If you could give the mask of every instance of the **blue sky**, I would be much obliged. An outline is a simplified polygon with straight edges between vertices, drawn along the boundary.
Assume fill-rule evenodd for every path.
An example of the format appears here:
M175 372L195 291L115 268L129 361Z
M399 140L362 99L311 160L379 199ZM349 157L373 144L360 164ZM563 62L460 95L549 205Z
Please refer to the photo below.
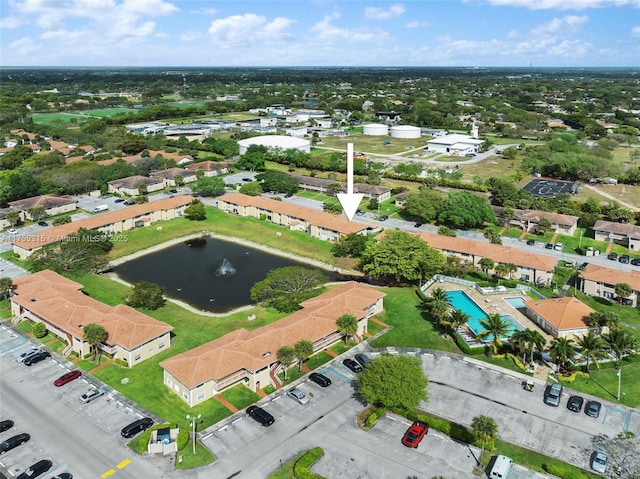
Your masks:
M395 2L372 0L297 0L291 1L261 0L0 0L0 66L389 66L471 66L608 67L640 66L640 0L410 0Z

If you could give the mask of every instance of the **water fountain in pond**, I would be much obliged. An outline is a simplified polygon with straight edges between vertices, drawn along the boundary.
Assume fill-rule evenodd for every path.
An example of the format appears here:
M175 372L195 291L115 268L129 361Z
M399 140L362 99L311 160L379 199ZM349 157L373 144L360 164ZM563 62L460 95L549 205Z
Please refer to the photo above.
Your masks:
M216 272L216 276L219 277L226 277L234 275L236 272L236 268L225 258L224 258L220 266L217 268Z

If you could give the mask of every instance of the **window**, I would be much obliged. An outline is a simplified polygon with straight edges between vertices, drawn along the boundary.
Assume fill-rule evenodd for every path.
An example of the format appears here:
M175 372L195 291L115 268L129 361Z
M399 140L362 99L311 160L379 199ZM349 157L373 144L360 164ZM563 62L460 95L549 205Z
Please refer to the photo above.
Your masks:
M188 394L185 392L183 392L183 398L184 400L188 400Z
M134 361L139 361L141 359L141 355L137 354L139 355L137 355L134 357Z
M164 343L160 343L159 345L159 349L161 349L165 347L165 344Z
M200 392L197 396L197 400L200 401L204 400L205 394L204 392Z
M166 379L166 383L170 388L172 385L172 380L169 378Z

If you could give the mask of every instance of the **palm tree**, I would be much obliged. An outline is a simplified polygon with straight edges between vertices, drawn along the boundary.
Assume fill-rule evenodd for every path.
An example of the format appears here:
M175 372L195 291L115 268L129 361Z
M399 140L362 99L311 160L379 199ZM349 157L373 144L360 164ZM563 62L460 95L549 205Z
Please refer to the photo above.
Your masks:
M506 277L509 273L509 267L504 263L500 263L495 266L494 271L495 275L498 276L498 286L499 284L499 279L502 278Z
M345 347L348 343L348 339L356 333L358 328L358 321L355 315L349 314L344 314L338 318L336 322L338 330L343 337Z
M526 330L519 330L514 332L509 339L509 342L514 352L522 355L522 363L524 364L526 361L526 356L528 349L530 337L529 330L525 329Z
M501 337L506 336L511 330L510 324L497 313L488 314L487 320L481 320L480 323L483 326L484 330L477 335L478 339L483 339L492 335L492 350L493 354L497 353L499 348L502 343Z
M451 332L451 336L453 340L453 334L459 326L465 325L471 316L461 310L457 309L453 309L449 315L449 325Z
M555 338L550 345L549 352L555 363L559 365L562 369L566 365L567 361L570 361L575 356L576 352L573 340L562 337L558 338Z
M615 312L611 311L595 311L589 314L587 319L589 324L600 328L600 332L602 332L602 329L606 327L610 329L617 329L620 321L618 316Z
M8 277L1 277L0 280L0 299L2 299L7 296L11 296L11 292L14 288L14 284L12 278Z
M431 292L431 296L425 301L426 306L431 315L435 318L438 325L442 326L444 322L450 307L450 303L446 291L441 288L437 288Z
M93 323L88 323L83 328L83 340L89 343L92 353L92 359L95 359L96 355L98 355L98 363L100 362L100 358L99 354L100 350L98 347L99 344L104 342L107 338L108 334L103 326Z
M486 444L492 441L497 437L498 427L496 421L491 417L483 415L473 417L471 426L475 439L481 441L481 450L480 459L482 458Z
M624 282L615 284L614 288L614 292L617 297L619 307L620 310L623 299L628 298L633 292L631 286Z
M633 353L636 347L638 346L636 340L627 332L621 329L612 329L609 334L604 334L602 337L607 346L615 356L616 366L619 370L621 358L625 355Z
M546 340L544 336L540 332L536 330L528 330L529 340L530 363L533 363L534 350L541 354L546 344Z
M587 334L577 339L576 343L580 350L582 356L586 358L586 372L589 373L589 361L591 358L598 369L599 367L597 359L603 357L604 353L603 349L607 345L602 338L593 333L593 331L589 331Z
M307 360L313 353L313 343L308 340L299 340L294 346L294 350L295 354L298 359L298 363L299 371L301 371L303 362Z
M293 347L286 345L278 349L277 354L278 359L283 366L284 378L286 382L287 376L287 369L290 364L295 360L296 354Z
M491 258L485 257L478 262L478 263L481 268L482 271L486 274L488 274L488 271L495 267L495 263Z
M6 215L6 219L10 224L13 227L17 225L20 220L20 216L18 212L14 210L9 210Z

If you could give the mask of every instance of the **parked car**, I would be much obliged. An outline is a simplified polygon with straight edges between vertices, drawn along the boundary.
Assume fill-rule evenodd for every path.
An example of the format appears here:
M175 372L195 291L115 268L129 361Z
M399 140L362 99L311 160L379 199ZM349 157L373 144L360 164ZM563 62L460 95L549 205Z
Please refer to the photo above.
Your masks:
M559 406L562 393L563 389L562 385L557 383L553 383L555 384L548 385L545 392L544 397L544 403L548 405L556 407Z
M567 406L568 409L575 412L580 412L582 408L584 401L583 397L577 396L571 396L568 401Z
M40 460L21 473L16 479L33 479L48 471L53 465L52 461L48 460Z
M83 403L88 403L104 395L107 392L102 388L95 388L97 389L92 389L85 393L80 397L80 401Z
M530 246L535 245L535 240L530 239L526 241L526 244Z
M360 209L357 209L356 211L356 215L361 216L365 214L365 211Z
M417 448L419 444L426 434L428 430L428 426L426 423L419 421L415 421L407 430L404 435L402 439L402 444L407 447L413 448Z
M327 377L322 374L313 372L309 375L309 379L313 382L321 386L322 387L327 387L331 385L331 380Z
M366 355L362 353L357 353L354 357L357 362L364 368L371 362L371 359Z
M553 249L554 247L555 246L551 243L547 243L546 245L545 243L545 249Z
M361 365L353 359L347 358L342 361L343 364L354 373L358 373L363 371L363 369Z
M252 418L263 426L267 427L273 424L275 420L273 416L269 413L263 409L257 406L250 406L247 410L247 414Z
M379 217L379 221L385 221L389 218L388 215L383 215Z
M243 180L241 181L247 182L251 182L254 180L251 178L246 177L241 179Z
M584 411L587 415L595 418L599 417L602 406L601 402L595 401L588 401L585 406Z
M40 351L36 353L25 358L23 362L26 366L31 366L48 358L52 355L47 351Z
M597 451L592 455L591 464L591 468L595 471L603 474L606 473L607 468L609 459L608 454L602 451Z
M636 266L640 266L640 258L637 258L630 260L630 264Z
M39 226L46 227L50 225L45 221L38 221L37 223Z
M554 246L554 250L558 251L562 251L563 249L563 243L556 243Z
M51 479L72 479L73 477L74 476L70 473L68 472L64 472L52 477Z
M80 377L82 373L81 372L80 370L75 370L67 372L54 381L54 386L59 387L64 385Z
M617 253L613 252L612 252L608 254L607 257L610 260L615 261L619 258L618 257Z
M1 455L25 443L30 440L30 435L27 433L23 433L16 435L7 439L0 444L0 455Z
M10 429L14 426L14 422L11 420L4 420L0 421L0 432L4 432Z
M154 424L154 420L148 417L144 417L133 422L124 427L121 431L121 435L126 438L130 438L134 436L139 433L144 431Z
M423 226L423 223L419 222L415 223L414 226L415 228L419 228Z
M114 203L122 203L126 201L122 198L116 198L114 201Z
M629 264L630 262L630 256L625 254L622 254L618 259L619 262L625 264Z
M14 228L11 228L7 230L7 233L11 235L15 235L18 234L18 230Z
M37 353L41 351L41 350L36 348L32 348L32 349L26 351L20 354L16 359L17 362L22 362L28 357Z
M309 402L309 398L305 393L300 390L296 388L293 388L286 392L286 395L293 399L300 404L304 405L308 403Z

